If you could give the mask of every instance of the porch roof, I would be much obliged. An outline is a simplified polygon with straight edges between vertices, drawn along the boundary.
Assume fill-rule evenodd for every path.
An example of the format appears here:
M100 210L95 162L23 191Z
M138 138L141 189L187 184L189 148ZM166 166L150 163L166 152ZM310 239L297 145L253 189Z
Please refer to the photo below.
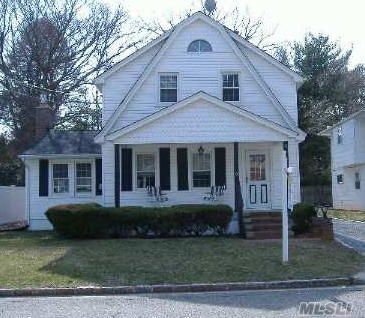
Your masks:
M237 141L241 142L278 141L286 140L289 138L294 138L300 141L304 140L306 134L299 129L295 130L289 128L230 103L221 100L202 91L201 91L171 106L166 107L142 119L111 133L106 136L106 140L116 143L133 144L156 143L177 143L200 142L228 142Z

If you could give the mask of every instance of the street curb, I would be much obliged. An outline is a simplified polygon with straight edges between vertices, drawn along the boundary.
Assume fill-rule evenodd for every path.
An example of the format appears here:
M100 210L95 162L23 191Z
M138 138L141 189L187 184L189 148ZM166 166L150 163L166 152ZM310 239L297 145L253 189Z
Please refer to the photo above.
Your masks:
M232 291L279 289L306 288L319 287L326 287L350 285L354 284L354 280L352 277L344 278L337 278L302 280L276 281L264 282L224 283L200 284L184 284L148 285L128 286L106 287L88 287L62 288L27 288L5 289L0 289L0 297L6 297L51 296L84 296L138 294L161 293L199 292Z

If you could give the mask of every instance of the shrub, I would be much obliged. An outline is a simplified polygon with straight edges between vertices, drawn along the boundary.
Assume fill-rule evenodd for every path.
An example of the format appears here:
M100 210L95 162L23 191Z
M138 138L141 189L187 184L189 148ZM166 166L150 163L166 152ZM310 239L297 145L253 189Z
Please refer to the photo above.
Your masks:
M97 204L73 204L56 206L47 210L46 215L56 231L61 235L72 238L112 238L135 237L146 237L151 236L160 237L201 235L206 234L220 235L224 234L232 216L232 210L229 206L223 205L177 205L169 207L136 207L104 208Z
M314 206L309 204L301 203L299 203L294 206L294 208L291 216L294 223L292 229L296 235L297 234L308 232L312 224L312 217L315 217L317 214Z

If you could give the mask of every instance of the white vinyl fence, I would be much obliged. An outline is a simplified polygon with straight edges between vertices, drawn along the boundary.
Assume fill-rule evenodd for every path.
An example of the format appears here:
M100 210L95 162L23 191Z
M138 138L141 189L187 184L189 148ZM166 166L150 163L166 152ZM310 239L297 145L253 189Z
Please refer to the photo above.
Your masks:
M26 220L25 199L25 187L0 186L0 225L3 224Z

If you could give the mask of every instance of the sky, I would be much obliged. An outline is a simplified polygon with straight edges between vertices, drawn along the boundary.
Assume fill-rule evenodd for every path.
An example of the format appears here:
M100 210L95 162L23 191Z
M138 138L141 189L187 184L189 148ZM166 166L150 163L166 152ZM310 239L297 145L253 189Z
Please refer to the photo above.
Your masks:
M244 10L247 8L252 16L256 17L260 16L264 20L266 29L270 31L276 28L274 39L280 42L287 41L301 40L307 32L328 34L333 40L337 41L345 48L349 48L353 47L353 55L351 61L351 65L353 66L359 63L365 63L365 1L361 0L306 0L302 1L294 0L216 0L218 7L223 7L227 9L235 7L236 5ZM119 3L126 7L133 17L141 17L145 19L151 19L162 18L174 13L181 11L195 3L200 3L200 0L102 0L112 6Z

